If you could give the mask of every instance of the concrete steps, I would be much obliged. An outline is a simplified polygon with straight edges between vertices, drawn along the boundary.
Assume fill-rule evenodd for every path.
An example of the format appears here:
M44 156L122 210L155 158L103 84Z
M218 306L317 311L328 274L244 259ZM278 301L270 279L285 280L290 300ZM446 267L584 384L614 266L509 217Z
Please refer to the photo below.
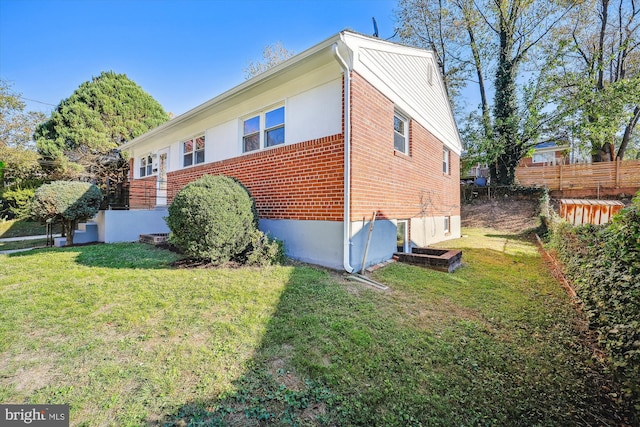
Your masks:
M79 223L74 235L73 243L76 244L90 243L98 241L98 224L94 222L88 222L86 223ZM54 239L54 246L59 247L65 246L66 242L66 237L58 237Z

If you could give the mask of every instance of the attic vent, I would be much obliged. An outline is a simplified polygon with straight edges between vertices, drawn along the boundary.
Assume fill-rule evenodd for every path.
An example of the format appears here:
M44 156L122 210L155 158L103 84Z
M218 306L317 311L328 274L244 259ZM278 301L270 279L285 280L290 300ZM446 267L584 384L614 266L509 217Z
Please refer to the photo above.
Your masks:
M433 84L433 74L434 74L433 70L433 66L430 64L429 63L427 70L427 79L430 86L434 85Z

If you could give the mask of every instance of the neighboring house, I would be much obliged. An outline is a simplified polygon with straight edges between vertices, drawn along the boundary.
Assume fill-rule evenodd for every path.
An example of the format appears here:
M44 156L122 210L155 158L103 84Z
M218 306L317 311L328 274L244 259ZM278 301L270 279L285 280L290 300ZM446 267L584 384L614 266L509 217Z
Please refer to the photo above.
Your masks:
M292 258L349 272L361 269L372 213L377 212L368 250L367 265L390 259L399 246L405 250L460 236L460 162L461 142L434 55L430 52L347 31L343 31L255 77L121 146L131 156L131 185L130 208L154 209L161 218L177 189L205 174L223 174L236 178L246 186L255 200L261 229L284 241L287 253ZM129 229L135 221L127 221Z
M555 142L549 142L536 145L531 156L522 158L518 166L528 167L535 166L543 166L569 164L570 160L568 153L570 151L568 146L560 146Z

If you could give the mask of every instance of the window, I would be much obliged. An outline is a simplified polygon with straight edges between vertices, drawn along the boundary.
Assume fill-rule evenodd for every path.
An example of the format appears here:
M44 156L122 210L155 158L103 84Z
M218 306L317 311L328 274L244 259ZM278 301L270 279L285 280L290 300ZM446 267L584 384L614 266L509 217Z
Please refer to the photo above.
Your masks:
M450 232L450 216L445 216L444 219L444 234L449 234Z
M260 148L260 116L256 116L251 118L244 121L243 142L243 151L246 152L256 150Z
M532 163L546 163L553 164L554 162L555 153L549 152L545 152L547 153L535 153L533 154Z
M280 108L270 111L265 114L265 146L268 147L285 143L284 142L284 107L280 107Z
M394 149L403 153L408 154L408 139L407 135L408 125L408 121L405 117L398 113L394 113Z
M258 114L243 121L243 151L247 152L278 145L284 144L285 140L285 107L282 106L277 108Z
M140 163L139 176L142 177L148 176L152 174L153 168L153 163L151 155L147 155L149 156L145 156L140 159Z
M205 159L205 135L182 142L183 162L183 167L191 166L197 164L204 163Z
M450 152L447 148L443 148L443 173L446 174L450 174Z

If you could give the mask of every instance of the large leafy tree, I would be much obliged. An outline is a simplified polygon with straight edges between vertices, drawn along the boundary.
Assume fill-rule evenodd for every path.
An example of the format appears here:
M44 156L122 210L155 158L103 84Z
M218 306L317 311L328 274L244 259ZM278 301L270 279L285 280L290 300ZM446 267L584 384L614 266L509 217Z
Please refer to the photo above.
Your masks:
M38 150L60 177L77 178L105 182L108 178L119 181L124 177L123 169L127 167L127 162L117 150L120 145L169 120L169 116L158 102L124 74L118 74L111 72L104 72L81 85L71 96L60 103L47 121L36 128L35 137Z
M21 99L21 95L13 90L9 83L0 79L0 161L4 163L3 177L0 181L0 189L5 181L13 185L21 185L33 180L42 178L42 171L38 162L39 156L35 149L32 138L35 126L45 120L45 115L39 112L25 112L25 104Z
M461 121L468 149L490 165L492 182L499 184L513 183L515 169L520 159L536 143L548 120L542 117L542 98L546 91L544 83L547 67L541 64L555 57L540 57L542 42L574 6L575 1L509 0L399 0L398 18L401 37L404 41L431 49L435 52L449 93L456 105L462 104L463 88L472 89L475 85L480 101L480 115L474 112ZM492 90L494 95L491 103L489 94Z
M591 151L592 161L608 161L616 158L623 159L632 141L640 116L640 6L636 0L585 0L571 13L570 20L556 32L556 40L565 47L562 57L554 71L554 80L557 85L556 97L559 109L565 119L563 126L570 131L576 141Z

